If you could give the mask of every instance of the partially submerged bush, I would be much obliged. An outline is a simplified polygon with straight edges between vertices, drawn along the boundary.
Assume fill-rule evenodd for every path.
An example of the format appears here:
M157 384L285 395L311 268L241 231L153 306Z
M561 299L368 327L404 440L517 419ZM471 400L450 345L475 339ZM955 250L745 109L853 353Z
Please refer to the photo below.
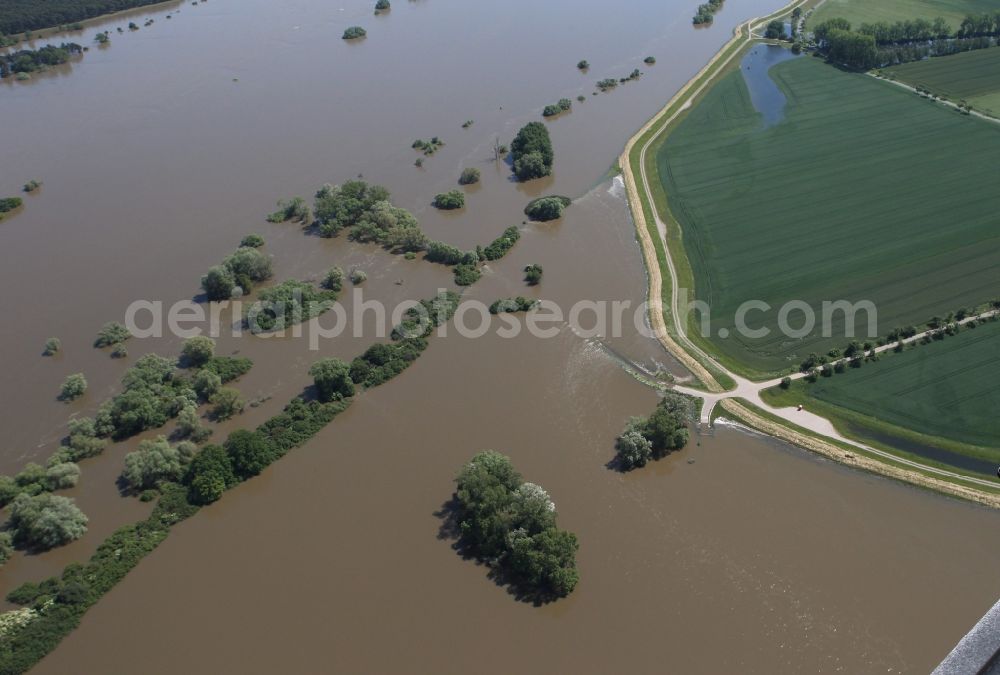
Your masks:
M479 168L470 167L464 169L461 174L458 181L459 185L469 185L479 183L481 175Z
M213 301L229 300L233 295L236 285L234 276L230 270L223 266L212 266L201 280L201 285L206 294L208 300Z
M490 305L489 310L491 314L522 312L526 312L535 308L538 304L538 300L529 299L522 296L514 298L507 298L498 300Z
M342 289L345 276L342 268L338 266L334 266L328 271L323 280L321 285L327 289L339 293Z
M87 381L82 373L76 373L68 376L63 382L59 398L65 401L71 401L83 395L87 389Z
M19 197L0 198L0 214L3 214L23 206L23 200Z
M181 352L182 364L188 367L202 367L211 360L214 355L215 347L215 341L211 338L207 336L194 336L184 341Z
M359 26L351 26L346 29L342 35L342 39L347 40L351 40L361 38L366 36L366 30Z
M511 145L511 150L514 160L514 172L519 180L524 181L546 176L551 174L554 158L552 146L548 131L545 125L539 122L530 122L520 130Z
M62 545L79 538L86 532L88 519L71 500L65 497L46 494L31 496L20 494L11 505L10 520L14 542L31 550L46 550Z
M352 397L355 392L355 387L350 375L350 368L348 364L336 358L327 358L315 362L308 373L314 378L314 384L319 395L320 400L324 402Z
M569 99L563 98L557 104L544 106L543 116L548 117L554 116L570 110L572 106L572 103Z
M501 259L513 247L520 237L520 233L517 227L512 226L505 229L502 235L481 250L479 257L484 260L493 261Z
M660 458L672 451L680 449L686 445L689 436L687 425L693 414L691 400L684 395L668 390L661 399L653 413L647 418L635 417L630 420L625 430L616 443L617 458L621 469L627 470L644 465L651 458Z
M192 458L190 451L184 452L172 446L164 436L159 436L154 440L146 440L139 443L137 451L126 454L122 478L131 490L138 491L153 488L163 481L178 481L182 477L185 468Z
M52 337L47 340L44 347L43 355L48 356L52 356L58 353L61 349L61 342L58 338Z
M463 192L459 190L452 190L448 192L436 195L432 203L434 207L444 210L454 210L464 207L465 203L465 196Z
M95 348L102 348L116 345L125 341L132 337L132 335L126 326L118 322L108 322L100 329L94 343Z
M574 557L578 547L575 535L557 528L555 506L547 492L536 484L524 482L506 457L493 451L484 451L474 456L462 469L456 479L455 501L462 546L478 559L505 572L521 592L541 600L548 600L568 595L579 581Z
M481 278L481 272L475 264L461 263L454 267L454 280L457 285L462 286L468 286L473 284Z
M564 208L570 205L571 201L569 198L561 196L550 196L538 198L532 201L525 207L524 212L531 219L537 221L548 221L557 219L562 216Z
M277 210L267 216L267 221L273 223L279 223L291 221L307 224L312 220L311 212L305 200L301 197L294 197L287 200L279 200L277 204Z
M537 264L532 264L524 267L525 277L527 284L532 286L536 285L541 281L543 274L543 267Z
M214 393L209 400L212 406L212 415L218 420L226 420L243 411L245 407L245 402L238 391L231 388L223 387Z

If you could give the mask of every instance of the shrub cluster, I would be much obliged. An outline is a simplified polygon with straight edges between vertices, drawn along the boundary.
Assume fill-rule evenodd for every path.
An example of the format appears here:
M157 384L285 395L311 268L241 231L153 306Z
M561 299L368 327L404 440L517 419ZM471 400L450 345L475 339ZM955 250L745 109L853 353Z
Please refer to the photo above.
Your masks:
M412 148L423 152L426 157L432 155L445 144L438 136L434 136L428 142L422 139L418 139L413 142L411 146Z
M241 246L232 254L224 259L222 264L211 268L201 281L201 285L209 301L219 301L249 293L254 285L270 278L272 274L272 260L256 248Z
M65 401L71 401L76 399L83 395L87 389L87 381L82 373L76 373L68 376L64 381L61 388L59 399Z
M279 200L277 204L277 210L267 216L266 220L271 223L296 222L304 224L310 224L312 217L311 212L305 200L301 197L294 197L287 200ZM240 244L244 246L258 247L264 243L262 239L259 244Z
M504 257L513 247L520 238L520 232L516 226L512 226L505 229L502 235L489 244L478 253L481 260L490 261L498 260Z
M432 205L436 208L444 210L453 210L465 207L465 196L462 190L455 190L451 190L446 193L442 193L435 196Z
M538 304L538 300L529 299L522 296L518 296L515 298L508 298L496 300L490 305L489 310L491 314L522 312L526 312L535 308Z
M246 357L216 356L208 360L203 366L203 370L214 374L218 376L220 383L224 384L234 380L249 372L253 364L252 360Z
M481 177L481 173L479 169L474 167L467 167L461 173L458 182L461 185L469 185L479 183Z
M650 417L634 417L628 423L624 432L616 441L617 460L620 468L627 471L644 465L652 458L661 458L671 452L682 448L687 444L689 436L687 425L693 416L692 400L681 394L667 390Z
M295 280L287 280L279 284L260 292L258 301L247 307L246 321L252 333L258 333L282 330L287 327L310 319L321 314L332 306L338 295L336 291L318 289L311 284Z
M559 100L557 104L548 105L544 108L542 113L544 117L550 117L558 115L571 109L572 103L570 99L563 98Z
M99 436L111 436L119 441L148 429L160 427L173 417L187 404L197 400L197 395L188 380L176 376L174 361L153 354L142 356L123 376L124 390L99 408L95 422L95 428Z
M474 251L462 251L454 246L441 242L433 241L428 244L425 257L428 261L442 264L450 266L461 264L475 264L479 259L479 255Z
M326 237L332 237L343 229L356 225L379 202L389 202L389 191L381 186L371 185L361 180L350 180L341 185L325 185L315 194L314 211L320 234Z
M510 582L521 595L537 600L550 600L568 595L579 581L574 557L579 546L575 534L557 528L555 506L544 489L536 484L525 482L514 469L508 457L494 451L483 451L474 456L459 472L455 497L457 522L462 546L476 558L490 565L501 579Z
M349 236L352 240L364 243L370 242L380 244L388 249L402 252L423 250L428 240L420 229L417 219L406 209L393 206L388 200L388 191L384 199L377 201L360 213L350 226Z
M541 281L543 274L543 267L537 264L531 264L524 268L526 283L531 286L537 285Z
M540 122L530 122L519 131L511 145L511 151L514 161L514 172L520 182L551 175L554 157L551 140L547 128Z
M65 63L73 56L82 53L84 47L75 43L63 43L57 47L53 45L47 45L36 50L26 49L0 54L0 79L5 78L12 74L27 74L46 70L53 66Z
M132 335L126 326L118 322L108 322L100 329L94 343L95 348L113 347L123 343L132 337Z
M248 234L240 241L240 247L259 248L265 244L264 238L257 234Z
M556 195L538 198L532 201L525 207L524 212L531 220L540 221L548 221L560 218L565 208L571 204L571 200L566 197Z
M711 24L714 20L714 14L721 9L724 0L707 0L709 1L698 6L696 14L692 19L693 25Z
M358 386L373 387L385 383L406 369L428 346L427 340L434 328L449 320L457 308L460 295L451 291L447 291L430 300L422 300L419 308L411 308L401 323L392 330L392 342L373 345L363 354L352 361L350 368L350 379Z

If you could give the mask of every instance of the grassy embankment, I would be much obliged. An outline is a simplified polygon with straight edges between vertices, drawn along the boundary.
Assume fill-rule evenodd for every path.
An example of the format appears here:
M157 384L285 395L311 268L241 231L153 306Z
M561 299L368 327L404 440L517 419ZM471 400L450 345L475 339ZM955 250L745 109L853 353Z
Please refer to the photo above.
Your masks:
M937 95L955 102L965 101L976 110L1000 118L1000 47L980 50L904 64L885 69L886 74L901 82L917 87L922 87Z
M777 375L797 366L807 355L846 346L844 315L835 314L830 338L815 334L800 340L788 340L777 328L777 308L792 300L806 301L821 318L823 300L873 301L878 310L878 335L897 327L921 324L932 316L981 302L995 295L995 261L1000 255L1000 239L994 225L1000 201L993 158L1000 150L1000 129L986 121L969 118L882 81L840 71L809 57L776 65L771 72L787 100L784 122L764 130L739 72L726 73L672 131L656 153L660 199L665 189L671 196L669 214L681 224L684 250L691 263L678 265L682 286L687 280L712 309L711 338L700 338L692 316L688 334L733 370L750 376ZM739 305L750 299L766 301L774 310L749 314L750 326L770 328L769 336L757 340L739 337L734 318ZM855 316L856 334L865 336L867 314ZM963 172L942 172L940 167L962 165ZM722 327L735 337L718 338Z
M866 444L884 454L877 454L847 443L831 439L778 417L771 412L744 399L728 399L720 403L721 410L713 416L725 417L760 432L802 447L846 465L938 492L955 496L1000 509L1000 484L994 486L984 485L981 477L970 472L963 472L952 466L907 453L878 442L870 442ZM933 472L933 467L954 473L949 478ZM919 462L920 466L908 465L907 461Z

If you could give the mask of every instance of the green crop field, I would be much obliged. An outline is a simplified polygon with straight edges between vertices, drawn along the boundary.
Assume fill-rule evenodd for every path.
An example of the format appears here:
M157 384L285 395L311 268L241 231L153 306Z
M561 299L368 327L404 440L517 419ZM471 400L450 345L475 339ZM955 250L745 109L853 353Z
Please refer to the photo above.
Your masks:
M1000 320L963 330L958 335L912 348L901 353L884 355L876 362L866 363L859 369L848 368L845 373L819 378L816 383L795 387L799 393L895 425L933 436L993 449L993 457L1000 461L1000 389L996 384L1000 376Z
M903 20L919 18L931 20L937 17L945 18L953 28L957 28L963 17L969 14L992 12L998 8L995 0L825 0L808 20L808 25L813 26L828 19L837 17L846 19L856 28L862 23L871 23L882 21L890 23Z
M955 101L964 100L978 110L1000 117L1000 48L990 48L900 65L886 70L900 81L916 86L922 86L934 93Z
M785 119L766 129L752 105L744 79L737 70L725 76L677 126L658 150L657 167L673 217L682 224L684 247L693 270L696 296L711 307L711 345L731 363L761 372L773 372L797 365L811 352L822 353L848 343L842 313L834 313L828 338L821 335L823 302L871 300L877 308L879 336L896 327L921 324L933 316L1000 296L1000 125L967 116L887 82L864 75L842 72L814 58L804 57L775 65L769 72L786 96ZM816 329L806 338L791 339L778 332L778 308L794 299L810 304L817 319ZM774 308L767 312L751 311L745 318L749 328L770 328L770 336L754 339L737 335L735 319L739 306L747 300L762 300ZM866 313L855 316L858 337L868 337ZM801 327L801 313L793 312L788 321L795 328ZM731 337L717 335L724 327Z

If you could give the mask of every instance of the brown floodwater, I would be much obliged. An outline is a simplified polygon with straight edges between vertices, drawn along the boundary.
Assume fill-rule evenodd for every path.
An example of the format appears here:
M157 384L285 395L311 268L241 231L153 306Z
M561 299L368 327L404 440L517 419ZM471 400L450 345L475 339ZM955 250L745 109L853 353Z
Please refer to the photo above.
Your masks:
M553 339L448 336L436 338L417 364L387 385L367 393L314 440L183 525L86 616L81 626L38 669L44 672L157 672L190 671L501 672L513 657L526 672L928 671L997 596L995 513L838 467L789 447L727 428L696 439L687 451L624 477L604 467L625 419L655 406L655 394L619 368L618 358L683 378L683 368L627 322L622 336L584 336L561 322ZM675 0L471 3L452 0L395 3L389 14L373 18L370 2L214 0L135 13L67 36L83 43L99 29L112 30L112 44L27 83L0 82L0 194L13 194L30 178L45 181L23 212L0 224L0 289L8 318L0 327L6 385L0 393L0 471L10 473L56 449L70 415L92 414L142 353L177 354L180 338L132 340L123 362L90 347L97 329L139 298L171 302L198 296L198 277L252 231L264 235L277 278L318 278L331 264L366 270L365 298L392 304L454 286L448 269L262 220L276 200L360 175L389 187L397 204L413 211L431 236L465 247L486 243L511 224L521 227L522 241L465 294L484 303L521 293L567 306L582 299L642 301L647 280L619 184L605 177L628 137L720 47L737 21L773 10L781 0L728 0L712 28L694 31L689 22L695 5ZM437 537L440 510L460 463L487 446L506 451L528 479L546 486L559 507L561 524L579 534L581 584L569 599L539 609L516 601ZM92 522L80 541L38 556L17 555L0 570L0 592L87 557L114 528L143 517L150 506L120 495L115 483L124 454L162 429L114 446L83 464L82 484L70 491ZM256 405L214 434L264 421L308 384L308 365L321 356L353 357L377 339L367 318L362 336L343 335L312 352L304 339L219 338L218 353L251 356L256 366L237 386ZM554 177L520 186L492 158L492 147L563 96L574 100L574 111L549 122L557 158ZM459 213L441 213L428 206L469 165L484 175ZM524 203L547 192L578 198L561 221L522 225ZM84 371L91 390L73 405L54 400L64 376ZM624 76L638 66L644 77L605 95L591 96L596 80ZM418 170L412 140L438 135L447 143ZM546 268L542 285L526 288L520 270L531 262ZM349 45L338 37L352 23L368 28L367 39ZM39 352L50 335L62 339L64 353L46 360ZM113 28L148 16L155 25L119 36Z

